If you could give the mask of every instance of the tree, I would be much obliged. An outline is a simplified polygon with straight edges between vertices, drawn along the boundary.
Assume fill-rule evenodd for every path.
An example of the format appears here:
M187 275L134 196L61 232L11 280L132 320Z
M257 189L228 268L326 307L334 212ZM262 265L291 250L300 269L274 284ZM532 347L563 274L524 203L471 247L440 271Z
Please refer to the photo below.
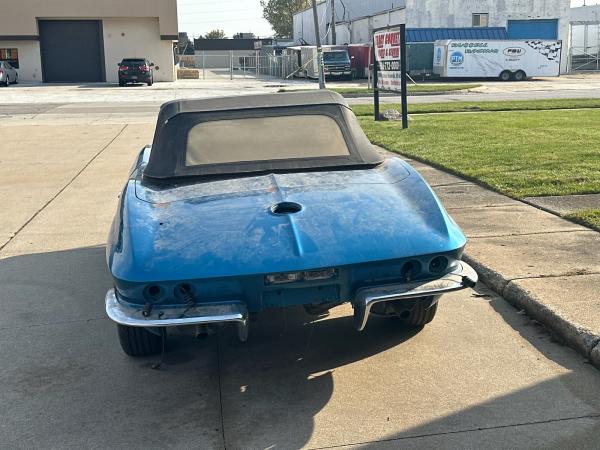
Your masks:
M279 38L292 37L293 31L293 18L294 14L310 6L312 0L261 0L260 3L263 8L263 16L271 25L275 33L275 36Z
M227 37L226 36L223 30L219 29L215 29L205 34L204 38L207 39L224 39Z
M233 35L233 39L254 39L257 37L253 34L255 33L247 32L241 32Z

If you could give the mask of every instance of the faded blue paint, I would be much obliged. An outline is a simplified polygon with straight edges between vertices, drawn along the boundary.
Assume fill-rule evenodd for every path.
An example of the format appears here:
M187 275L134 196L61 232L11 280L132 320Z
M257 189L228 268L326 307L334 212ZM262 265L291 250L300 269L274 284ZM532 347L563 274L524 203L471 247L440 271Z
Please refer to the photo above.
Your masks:
M529 20L509 20L507 25L509 39L539 39L556 40L558 37L558 19L533 19Z
M407 42L411 43L422 42L434 42L437 40L447 40L451 39L458 40L505 40L509 38L505 27L469 27L467 28L407 28Z
M107 249L109 267L120 293L130 302L143 303L142 291L146 283L158 283L166 293L163 303L182 303L172 292L175 285L181 281L191 282L200 301L236 298L247 302L251 311L258 311L274 305L348 300L355 288L373 279L398 279L403 262L416 258L423 266L423 277L430 260L436 255L445 254L451 259L459 258L466 241L460 229L447 214L430 188L413 168L397 157L386 161L380 168L369 170L282 174L201 183L165 189L156 189L144 184L139 176L140 170L134 170L121 199L122 203L113 225ZM338 276L335 280L268 287L264 286L264 274L308 270L320 268L338 268ZM303 206L302 211L290 216L272 214L269 207L280 201L296 202ZM147 154L139 159L143 167Z

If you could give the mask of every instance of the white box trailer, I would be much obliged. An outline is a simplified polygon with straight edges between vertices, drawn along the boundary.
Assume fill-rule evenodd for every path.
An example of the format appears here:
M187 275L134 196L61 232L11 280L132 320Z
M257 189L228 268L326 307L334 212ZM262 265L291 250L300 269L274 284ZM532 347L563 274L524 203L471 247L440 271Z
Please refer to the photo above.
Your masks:
M482 78L489 77L498 78L504 81L513 80L522 81L529 77L554 77L560 75L562 41L536 40L489 40L485 41L467 40L445 40L434 42L434 54L433 73L445 78Z

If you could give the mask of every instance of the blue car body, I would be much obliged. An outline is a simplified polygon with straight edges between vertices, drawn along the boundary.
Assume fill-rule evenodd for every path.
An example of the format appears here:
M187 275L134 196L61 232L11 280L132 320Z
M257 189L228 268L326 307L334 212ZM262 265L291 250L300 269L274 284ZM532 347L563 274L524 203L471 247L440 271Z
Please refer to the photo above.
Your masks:
M335 305L350 301L363 316L370 312L354 302L365 289L400 286L408 299L428 296L436 301L440 293L470 286L477 280L474 272L460 260L467 239L444 209L436 195L415 169L399 158L386 159L373 167L342 170L336 168L306 171L269 172L183 183L149 183L143 178L153 150L149 145L139 155L123 191L108 240L107 262L114 281L110 302L107 295L108 315L122 325L152 328L162 326L160 312L166 318L163 326L234 321L246 326L247 313L258 313L266 309L294 305ZM273 205L296 205L292 213L277 213ZM430 283L459 274L438 291ZM357 317L358 329L364 328L366 317ZM231 306L220 313L219 307Z

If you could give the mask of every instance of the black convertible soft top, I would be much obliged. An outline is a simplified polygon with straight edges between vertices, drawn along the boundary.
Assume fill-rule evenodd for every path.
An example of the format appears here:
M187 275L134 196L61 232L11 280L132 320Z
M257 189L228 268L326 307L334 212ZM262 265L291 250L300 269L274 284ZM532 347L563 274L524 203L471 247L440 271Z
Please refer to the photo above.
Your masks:
M181 178L209 177L214 178L246 176L261 173L271 173L325 170L344 170L373 167L381 163L382 158L367 139L356 118L341 95L330 91L268 94L195 100L179 100L166 103L160 109L149 161L142 175L150 181L175 181Z

